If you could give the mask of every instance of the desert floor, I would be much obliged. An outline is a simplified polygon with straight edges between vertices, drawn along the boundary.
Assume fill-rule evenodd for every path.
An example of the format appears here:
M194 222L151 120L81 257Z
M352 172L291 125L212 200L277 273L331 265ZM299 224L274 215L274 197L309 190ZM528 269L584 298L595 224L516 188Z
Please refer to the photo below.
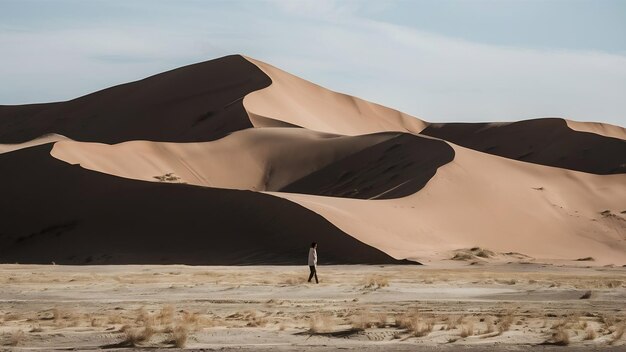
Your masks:
M543 351L550 350L585 351L592 347L604 350L626 350L626 338L623 334L626 322L626 268L548 265L533 263L470 264L453 262L421 266L323 266L319 267L320 285L306 283L308 266L203 267L138 265L114 266L0 265L0 349L72 349L76 350L113 349L125 350L144 347L167 349L181 346L190 349L273 351L295 350L330 351L337 349L368 351L398 350L439 351L527 350L531 347Z

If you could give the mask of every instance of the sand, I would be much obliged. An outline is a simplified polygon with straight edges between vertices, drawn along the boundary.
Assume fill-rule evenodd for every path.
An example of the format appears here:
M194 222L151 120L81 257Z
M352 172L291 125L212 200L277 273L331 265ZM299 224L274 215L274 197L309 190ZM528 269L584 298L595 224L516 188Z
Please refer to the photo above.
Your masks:
M356 135L387 131L394 131L418 133L426 127L427 123L417 118L395 110L351 96L329 90L297 77L261 61L246 57L245 58L269 76L272 82L269 86L249 94L244 98L243 103L252 123L256 127L265 127L267 123L267 118L282 121L311 130L348 135Z
M305 284L308 268L304 266L286 267L257 266L253 267L127 266L48 266L0 265L0 342L6 346L15 343L15 349L88 350L116 346L125 350L133 350L127 339L133 334L141 336L148 325L153 333L147 340L135 341L134 348L171 348L176 336L186 348L199 349L282 351L294 350L327 351L339 349L367 351L399 350L450 351L495 351L556 350L581 351L598 348L609 351L623 350L626 344L623 332L626 316L623 307L626 303L626 271L622 268L565 267L542 264L505 264L476 266L450 262L430 267L400 266L323 266L319 268L321 284ZM558 332L568 336L567 347L548 345L565 343L552 335ZM588 291L590 298L581 299Z

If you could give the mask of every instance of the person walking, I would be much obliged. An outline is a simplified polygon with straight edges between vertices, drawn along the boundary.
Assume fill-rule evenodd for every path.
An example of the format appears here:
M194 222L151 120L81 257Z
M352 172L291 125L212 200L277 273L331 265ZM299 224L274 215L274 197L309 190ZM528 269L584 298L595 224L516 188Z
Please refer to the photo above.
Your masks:
M316 253L317 243L315 242L314 241L311 245L309 252L308 259L308 263L310 270L310 275L307 282L311 282L312 278L315 277L315 280L318 285L319 283L316 270L317 260L317 251Z

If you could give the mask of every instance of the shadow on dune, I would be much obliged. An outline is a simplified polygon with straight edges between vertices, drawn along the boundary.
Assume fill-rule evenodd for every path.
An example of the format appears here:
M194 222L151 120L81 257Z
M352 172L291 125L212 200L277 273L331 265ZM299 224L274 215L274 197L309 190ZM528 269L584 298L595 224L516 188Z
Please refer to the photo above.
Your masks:
M169 141L174 142L208 141L218 139L234 131L253 127L243 106L243 97L251 92L271 85L271 79L254 65L238 54L175 69L137 81L116 86L65 102L9 106L0 106L0 143L20 143L51 133L61 134L75 140L101 142L110 144L133 140Z
M420 133L445 140L471 149L516 160L596 174L617 174L626 173L626 141L593 133L576 131L568 127L565 120L557 118L544 118L503 124L481 123L450 123L432 124Z
M424 187L435 174L438 168L454 160L454 149L444 141L403 133L391 139L364 149L302 178L281 189L282 192L299 193L338 197L365 199L389 199L407 196L417 192Z
M262 193L130 180L86 170L77 165L69 165L52 157L49 153L52 145L47 144L0 155L0 173L4 176L0 187L0 211L2 218L0 225L0 262L6 263L71 264L194 264L219 265L276 264L305 265L310 241L320 242L320 263L325 264L388 264L412 262L396 260L379 250L365 244L344 233L319 215L295 203Z

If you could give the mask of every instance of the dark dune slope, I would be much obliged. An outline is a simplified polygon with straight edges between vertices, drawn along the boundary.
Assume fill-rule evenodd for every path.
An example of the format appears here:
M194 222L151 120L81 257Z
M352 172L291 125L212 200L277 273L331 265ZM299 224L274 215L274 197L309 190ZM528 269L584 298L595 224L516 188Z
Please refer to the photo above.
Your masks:
M280 190L284 192L312 194L328 196L368 199L389 199L407 196L420 190L435 174L438 168L446 164L454 159L454 150L446 142L409 134L400 134L398 136L360 151L300 179Z
M506 124L470 123L454 123L432 124L424 130L422 134L443 139L468 148L508 158L544 165L557 167L596 174L615 174L626 173L626 141L592 133L576 131L569 128L565 120L556 118L527 120Z
M231 132L252 126L242 104L243 97L250 92L267 87L272 82L262 71L239 55L233 55L168 71L142 80L113 87L66 102L13 106L0 106L0 143L19 143L50 133L58 133L77 140L110 143L116 143L132 140L145 140L178 142L207 141L220 138Z
M314 240L320 243L320 263L361 263L376 264L400 262L344 233L316 213L289 201L261 193L129 180L95 172L67 164L50 156L51 143L0 155L0 172L3 176L0 186L0 215L0 262L86 264L172 263L222 265L267 264L306 264L308 244Z

